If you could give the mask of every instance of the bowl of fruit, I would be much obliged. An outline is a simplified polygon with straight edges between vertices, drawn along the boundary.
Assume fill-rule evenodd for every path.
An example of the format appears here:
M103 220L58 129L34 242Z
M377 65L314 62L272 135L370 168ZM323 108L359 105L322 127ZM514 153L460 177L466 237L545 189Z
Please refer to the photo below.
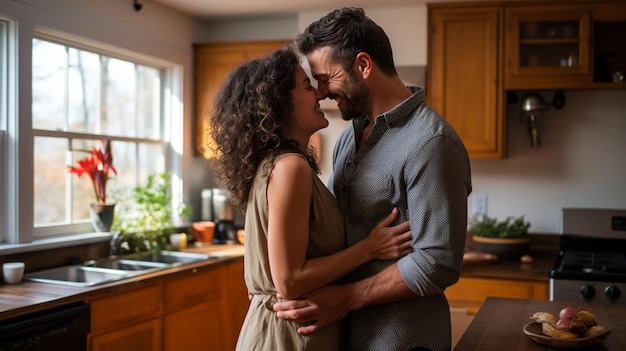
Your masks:
M602 344L611 333L611 328L600 325L596 320L592 312L575 307L565 307L559 311L558 316L549 312L536 312L530 317L531 321L523 327L523 332L532 340L540 344L556 348L584 348Z

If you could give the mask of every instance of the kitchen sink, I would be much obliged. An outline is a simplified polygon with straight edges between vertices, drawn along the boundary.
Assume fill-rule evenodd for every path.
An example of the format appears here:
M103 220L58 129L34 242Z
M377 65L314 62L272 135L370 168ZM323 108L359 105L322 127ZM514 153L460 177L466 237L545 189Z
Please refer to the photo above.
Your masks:
M166 264L173 266L177 266L207 260L212 257L207 254L203 254L186 252L172 251L148 251L120 256L125 259L143 262Z
M87 261L80 265L67 266L26 274L23 279L39 282L82 287L98 285L145 274L169 268L207 260L213 257L204 254L170 251L148 251Z
M170 267L171 265L167 263L160 262L156 262L142 261L118 258L105 258L103 259L86 261L83 265L89 267L94 267L112 269L126 271L153 271L161 269Z
M23 280L74 286L80 286L84 287L102 284L119 280L132 276L129 271L75 265L73 266L67 266L26 274Z

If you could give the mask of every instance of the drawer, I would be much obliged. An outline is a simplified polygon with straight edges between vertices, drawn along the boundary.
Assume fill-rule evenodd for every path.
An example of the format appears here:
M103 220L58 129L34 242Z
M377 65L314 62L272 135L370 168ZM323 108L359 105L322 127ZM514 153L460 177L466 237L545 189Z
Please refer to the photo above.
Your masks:
M121 326L119 324L130 323L156 316L160 314L160 306L162 287L158 284L153 284L133 290L117 293L109 297L95 299L90 302L91 306L91 322L92 332L98 332L102 329Z
M498 297L523 299L548 300L548 288L547 283L527 281L521 281L498 279L462 278L456 284L446 289L445 294L449 301L451 307L467 309L468 313L475 314L487 297L491 296Z
M182 276L165 281L164 286L164 305L165 311L170 311L184 307L190 306L213 300L221 299L221 289L225 282L224 275L226 270L219 265L217 267L213 266L202 269L191 269Z

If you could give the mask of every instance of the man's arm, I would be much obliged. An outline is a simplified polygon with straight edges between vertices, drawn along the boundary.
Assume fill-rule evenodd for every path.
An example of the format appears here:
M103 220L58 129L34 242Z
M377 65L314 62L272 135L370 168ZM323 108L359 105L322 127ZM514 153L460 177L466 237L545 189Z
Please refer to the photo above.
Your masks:
M277 317L297 322L306 325L299 328L298 333L305 335L315 332L324 326L340 320L349 312L366 306L382 304L410 299L416 296L407 286L400 273L397 264L394 264L374 276L346 285L332 285L321 288L308 294L301 299L281 302L274 305L274 309L277 313Z

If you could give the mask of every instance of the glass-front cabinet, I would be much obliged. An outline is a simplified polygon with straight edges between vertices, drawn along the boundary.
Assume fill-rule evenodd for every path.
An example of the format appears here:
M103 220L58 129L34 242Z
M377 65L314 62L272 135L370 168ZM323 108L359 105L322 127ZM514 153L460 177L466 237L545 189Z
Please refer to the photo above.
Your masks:
M590 58L591 10L584 7L577 7L563 11L563 6L558 9L547 6L518 8L512 7L506 9L505 59L505 89L532 89L538 86L545 88L573 88L590 83L592 75Z
M585 1L572 0L554 5L536 2L528 6L526 2L513 2L505 4L505 30L504 41L505 45L504 82L505 88L510 90L537 89L626 89L626 1L621 0Z

